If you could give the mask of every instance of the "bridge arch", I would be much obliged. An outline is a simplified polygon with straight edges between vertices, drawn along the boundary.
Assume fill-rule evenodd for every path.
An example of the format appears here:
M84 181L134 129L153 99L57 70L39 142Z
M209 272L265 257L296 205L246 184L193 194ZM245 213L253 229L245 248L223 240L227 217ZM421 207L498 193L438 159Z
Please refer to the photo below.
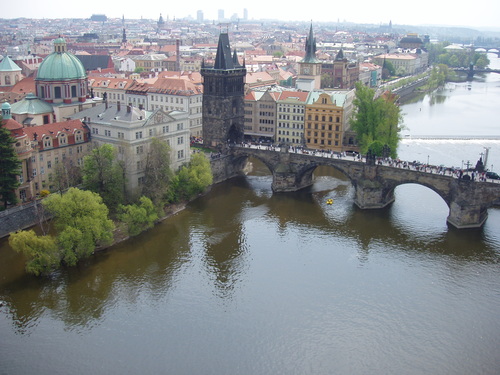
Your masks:
M407 184L415 184L423 186L437 193L449 207L447 222L458 228L469 228L482 226L487 217L487 209L493 205L500 203L500 185L489 182L479 182L461 179L448 175L433 173L416 169L390 165L379 165L371 162L367 163L358 159L350 160L325 153L302 153L290 152L286 149L268 149L233 146L225 159L225 166L220 166L222 173L226 178L237 175L244 169L248 157L253 156L266 165L273 175L272 190L276 192L290 192L299 190L313 184L313 171L321 165L330 166L342 173L348 178L354 187L355 193L354 203L361 209L377 209L385 207L395 200L394 191L396 187Z
M425 187L431 190L437 194L444 201L449 208L450 206L450 199L449 194L441 189L437 188L436 186L425 181L419 181L415 179L405 179L407 180L395 181L390 188L390 193L394 195L394 192L397 187L411 184Z

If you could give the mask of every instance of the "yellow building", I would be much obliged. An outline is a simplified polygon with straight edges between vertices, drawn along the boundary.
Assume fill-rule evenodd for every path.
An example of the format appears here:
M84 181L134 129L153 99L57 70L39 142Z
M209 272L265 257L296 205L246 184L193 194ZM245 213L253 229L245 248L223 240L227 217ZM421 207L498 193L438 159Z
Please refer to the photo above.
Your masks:
M344 140L346 132L349 130L349 121L352 111L352 103L354 96L354 90L344 91L315 91L310 93L305 109L305 137L306 147L319 150L326 150L336 152L344 152L348 142Z

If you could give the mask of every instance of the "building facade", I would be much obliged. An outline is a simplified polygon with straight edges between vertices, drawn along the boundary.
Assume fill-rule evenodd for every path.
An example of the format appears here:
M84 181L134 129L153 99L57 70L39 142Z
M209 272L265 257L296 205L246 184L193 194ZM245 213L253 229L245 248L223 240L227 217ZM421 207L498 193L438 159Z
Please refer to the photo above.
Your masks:
M275 135L276 142L289 144L295 146L305 146L304 129L304 124L305 108L309 94L308 92L292 91L282 91L277 102L277 106L276 137Z
M20 185L16 191L16 195L22 203L33 199L43 190L55 191L63 187L68 187L71 183L80 183L80 174L79 169L83 162L83 157L90 152L90 132L87 126L79 120L66 121L41 125L34 127L25 127L10 116L10 103L2 103L3 126L9 129L16 140L15 149L21 162L21 172L19 176ZM59 179L65 179L64 183Z
M279 97L280 93L267 90L263 91L250 91L245 97L245 108L244 112L245 128L245 138L254 141L269 141L274 142L276 133L276 111L277 109L276 102Z
M305 110L305 139L307 148L336 152L341 152L345 151L345 142L344 137L349 128L349 119L352 113L353 107L352 102L354 98L354 90L344 91L326 91L322 92L316 91L311 93L308 98Z
M102 104L79 113L73 117L83 120L90 129L93 146L99 146L103 144L112 144L117 151L118 158L125 164L126 192L129 197L138 197L144 188L143 184L145 173L146 160L153 137L165 142L170 146L170 168L175 171L190 160L190 137L188 117L188 113L175 111L168 112L158 109L154 111L148 111L132 106L118 103L111 105Z

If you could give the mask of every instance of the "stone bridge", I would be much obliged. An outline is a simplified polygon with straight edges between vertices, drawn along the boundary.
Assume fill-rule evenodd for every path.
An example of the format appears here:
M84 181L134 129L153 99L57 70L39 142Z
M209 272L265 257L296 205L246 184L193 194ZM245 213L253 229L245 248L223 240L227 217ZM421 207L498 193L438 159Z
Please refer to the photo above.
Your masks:
M272 185L273 192L287 192L299 190L311 185L313 181L313 172L319 166L330 166L338 170L348 177L355 189L354 203L361 209L373 209L382 208L394 202L394 189L399 185L411 183L422 185L427 187L434 191L445 201L449 208L447 222L457 228L468 228L481 227L487 218L487 209L500 201L500 183L483 182L459 179L450 175L445 175L382 165L370 165L364 162L351 159L332 157L316 156L312 154L296 153L283 149L279 151L236 146L229 149L227 153L211 161L214 174L214 181L219 182L240 174L244 171L249 157L253 157L263 162L270 170L273 178Z

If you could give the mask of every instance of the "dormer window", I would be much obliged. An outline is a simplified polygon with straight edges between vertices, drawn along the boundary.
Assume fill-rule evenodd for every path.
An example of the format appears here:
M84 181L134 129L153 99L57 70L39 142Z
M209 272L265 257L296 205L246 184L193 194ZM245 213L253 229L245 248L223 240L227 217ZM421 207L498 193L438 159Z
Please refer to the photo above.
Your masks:
M67 138L65 134L63 133L64 134L60 134L58 138L59 140L59 145L66 145L67 143Z
M52 147L52 140L50 136L46 136L43 138L43 142L44 148L47 148Z
M75 141L78 142L82 142L83 140L83 135L82 131L78 130L75 134Z

